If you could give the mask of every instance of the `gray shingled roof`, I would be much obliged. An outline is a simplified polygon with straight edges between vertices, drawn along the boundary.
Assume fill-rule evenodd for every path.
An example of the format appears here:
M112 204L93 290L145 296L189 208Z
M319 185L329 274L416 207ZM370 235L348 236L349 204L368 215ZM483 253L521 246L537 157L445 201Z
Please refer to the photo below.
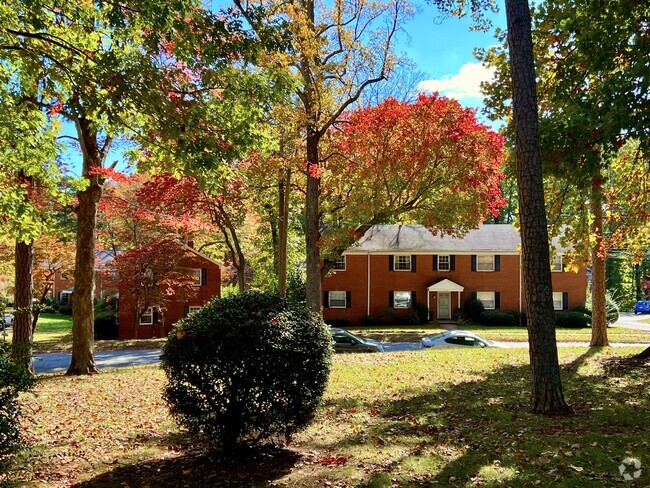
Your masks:
M442 252L468 253L473 252L489 252L516 253L520 251L520 236L518 230L514 226L507 224L481 224L478 229L470 231L462 238L439 235L434 236L428 229L421 225L380 225L374 226L351 248L345 253L417 252L425 252L429 253ZM555 247L560 251L567 250L557 245L557 239L553 239Z

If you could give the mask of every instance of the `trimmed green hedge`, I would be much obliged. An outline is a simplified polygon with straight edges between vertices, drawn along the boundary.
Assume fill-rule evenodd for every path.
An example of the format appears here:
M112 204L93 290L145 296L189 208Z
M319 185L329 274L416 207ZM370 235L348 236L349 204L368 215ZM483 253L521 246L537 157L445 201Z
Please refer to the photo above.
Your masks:
M485 311L480 314L479 319L479 323L483 325L492 326L515 327L517 324L514 316L508 313L504 313L495 311Z
M589 326L591 319L588 315L580 312L568 312L566 313L559 313L555 315L555 323L556 327L561 328L584 328Z

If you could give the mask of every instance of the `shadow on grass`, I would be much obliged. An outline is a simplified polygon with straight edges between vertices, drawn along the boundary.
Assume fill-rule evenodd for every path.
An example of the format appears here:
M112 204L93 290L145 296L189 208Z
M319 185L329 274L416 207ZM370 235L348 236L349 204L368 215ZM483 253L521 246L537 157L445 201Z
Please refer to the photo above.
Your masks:
M597 365L609 360L599 356L602 350L592 348L561 367L565 394L575 409L575 414L567 417L550 417L535 415L529 412L529 365L504 365L477 381L449 381L425 392L421 389L405 392L398 399L363 402L349 398L329 402L328 407L344 417L346 409L373 411L375 416L362 431L358 430L331 443L319 443L317 447L343 455L350 452L363 453L377 451L386 453L383 463L376 457L365 471L377 470L389 473L399 486L548 486L618 486L622 479L618 470L619 463L628 456L639 457L644 465L649 463L650 428L646 415L650 408L650 375L640 373L622 380L611 376ZM650 476L644 472L637 486L649 486Z
M191 447L182 448L176 445L170 444L170 457L144 462L121 465L82 483L73 486L80 487L146 486L151 487L211 487L215 486L240 487L267 486L271 482L288 474L302 457L299 453L281 448L264 447L249 451L243 456L224 458L203 449Z

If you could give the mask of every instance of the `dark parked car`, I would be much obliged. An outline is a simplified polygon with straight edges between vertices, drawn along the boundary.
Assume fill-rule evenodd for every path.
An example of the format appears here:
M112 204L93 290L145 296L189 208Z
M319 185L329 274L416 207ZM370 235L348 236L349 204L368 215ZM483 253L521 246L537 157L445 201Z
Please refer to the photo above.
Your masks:
M641 301L637 301L634 307L634 312L635 314L642 313L640 314L646 313L650 313L650 300L639 300Z
M370 339L360 338L342 329L334 328L330 328L330 332L332 336L335 352L384 352L384 347L380 342Z

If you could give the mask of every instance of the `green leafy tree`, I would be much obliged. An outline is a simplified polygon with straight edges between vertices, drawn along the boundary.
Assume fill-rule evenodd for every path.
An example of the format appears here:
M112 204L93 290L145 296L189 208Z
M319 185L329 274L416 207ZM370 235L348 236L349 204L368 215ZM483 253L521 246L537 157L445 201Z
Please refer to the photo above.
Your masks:
M186 165L191 153L196 164L203 164L210 151L235 152L227 137L214 137L212 147L200 143L200 150L195 150L198 138L193 131L196 119L208 106L216 115L211 120L212 133L238 125L224 122L233 102L219 93L224 81L232 79L239 71L232 68L241 58L237 51L250 52L248 40L237 24L201 8L198 2L191 0L163 4L142 0L128 4L73 1L53 7L45 2L7 2L0 9L0 42L3 64L20 75L22 96L34 100L49 116L67 119L75 128L81 154L81 174L83 183L77 193L77 228L72 360L67 374L84 374L97 372L93 355L93 322L94 254L97 207L105 178L112 173L107 161L114 140L127 135L150 141L161 134L170 135L158 145L173 139L175 144L167 146L168 152L182 147ZM243 116L234 118L235 122L250 119ZM186 131L194 137L180 137Z

